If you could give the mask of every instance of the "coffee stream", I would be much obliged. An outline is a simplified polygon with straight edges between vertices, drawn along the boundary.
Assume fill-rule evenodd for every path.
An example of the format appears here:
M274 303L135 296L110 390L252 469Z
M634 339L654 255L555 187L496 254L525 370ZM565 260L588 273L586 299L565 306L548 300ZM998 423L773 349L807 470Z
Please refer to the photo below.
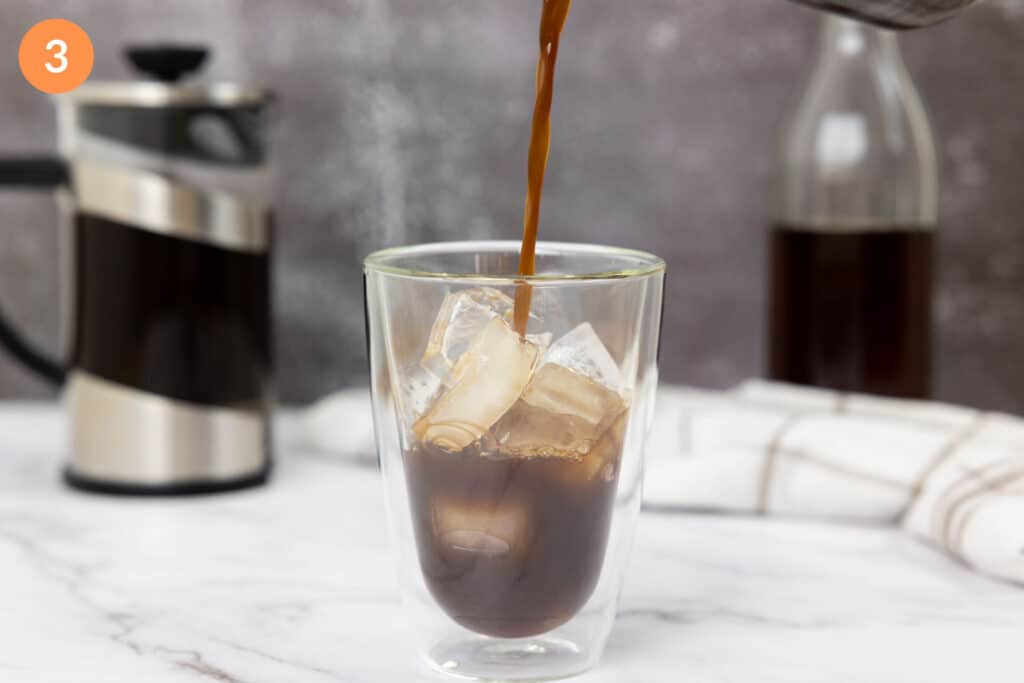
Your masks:
M561 34L568 15L572 0L544 0L540 28L540 49L536 79L536 96L529 151L527 192L524 211L524 229L521 249L519 275L534 275L536 266L536 246L542 193L551 137L551 113L555 70ZM532 295L531 285L524 283L518 286L515 297L514 328L521 336L527 333Z

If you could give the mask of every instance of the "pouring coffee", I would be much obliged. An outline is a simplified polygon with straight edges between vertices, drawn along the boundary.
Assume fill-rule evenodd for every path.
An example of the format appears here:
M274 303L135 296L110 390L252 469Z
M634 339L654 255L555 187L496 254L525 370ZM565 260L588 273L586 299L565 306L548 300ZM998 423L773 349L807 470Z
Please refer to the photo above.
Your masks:
M0 342L30 369L63 387L69 411L71 455L65 478L76 487L115 493L180 493L228 489L264 482L270 469L269 437L272 355L270 288L272 230L264 134L265 92L232 84L195 85L176 82L202 65L207 50L199 47L159 46L128 49L127 56L151 80L87 84L57 99L60 155L56 158L0 160L0 185L56 189L62 218L62 249L67 255L67 360L54 360L36 350L0 315Z

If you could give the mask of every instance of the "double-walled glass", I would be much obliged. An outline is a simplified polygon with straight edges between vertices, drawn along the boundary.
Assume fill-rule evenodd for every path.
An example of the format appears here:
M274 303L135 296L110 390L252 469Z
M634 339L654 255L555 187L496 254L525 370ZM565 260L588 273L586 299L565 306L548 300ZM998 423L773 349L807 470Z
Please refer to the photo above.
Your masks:
M496 680L552 679L582 672L597 663L610 632L640 504L644 445L653 414L665 263L650 254L606 247L539 243L536 276L517 276L518 242L468 242L393 249L372 254L366 261L366 300L375 423L402 595L422 655L433 668L464 678ZM513 314L516 293L532 301L525 337Z

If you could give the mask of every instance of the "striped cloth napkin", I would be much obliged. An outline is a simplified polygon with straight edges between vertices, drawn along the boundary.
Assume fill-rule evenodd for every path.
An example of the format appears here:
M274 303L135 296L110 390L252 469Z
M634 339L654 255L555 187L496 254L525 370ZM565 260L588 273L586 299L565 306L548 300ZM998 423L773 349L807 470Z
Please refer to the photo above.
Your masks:
M753 380L730 392L710 392L670 386L660 390L649 446L644 500L649 507L800 516L901 525L906 531L945 550L972 567L991 576L1024 583L1024 419L930 402L901 401L831 392ZM306 411L302 421L303 440L310 446L350 462L376 463L369 394L365 389L351 389L329 396Z
M1024 583L1024 420L1001 414L981 412L939 403L895 400L844 394L753 380L731 392L717 393L671 388L662 390L649 444L645 503L659 507L802 516L897 524L910 533L945 550L977 570L995 577Z

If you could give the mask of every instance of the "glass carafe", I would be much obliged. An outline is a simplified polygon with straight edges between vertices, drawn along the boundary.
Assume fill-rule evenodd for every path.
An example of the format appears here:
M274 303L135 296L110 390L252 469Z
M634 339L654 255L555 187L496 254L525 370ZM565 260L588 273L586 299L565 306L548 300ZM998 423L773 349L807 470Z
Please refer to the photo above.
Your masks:
M837 16L824 18L818 61L783 132L777 204L771 238L771 285L769 372L774 379L841 390L914 398L928 398L931 387L931 334L933 241L937 222L937 171L935 147L928 118L913 82L902 61L896 34Z

